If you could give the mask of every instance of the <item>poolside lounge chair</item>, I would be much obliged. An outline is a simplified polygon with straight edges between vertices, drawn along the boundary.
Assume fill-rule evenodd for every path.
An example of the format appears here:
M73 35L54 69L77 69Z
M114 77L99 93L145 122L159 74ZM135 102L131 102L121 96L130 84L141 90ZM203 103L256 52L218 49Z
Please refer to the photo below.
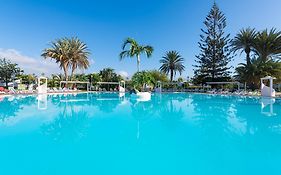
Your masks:
M17 94L20 93L13 88L14 87L9 87L9 94Z
M65 92L64 91L61 87L56 91L59 93Z
M248 95L252 96L256 96L260 94L259 93L258 91L250 91L249 90Z
M230 94L229 90L224 90L222 93L222 94L229 95Z
M62 92L69 92L71 91L67 88L65 86L62 90Z
M237 95L243 95L241 96L249 95L249 93L243 90L241 91L239 91Z
M54 93L54 91L55 93L54 88L50 88L46 91L49 93Z
M29 94L35 93L35 91L33 87L33 84L32 84L28 86L28 90L26 92Z
M53 89L54 94L55 93L59 92L58 91L58 90L55 86Z
M7 91L4 89L6 88L0 87L0 94L6 94Z
M212 94L216 93L216 90L214 89L211 90L206 92Z

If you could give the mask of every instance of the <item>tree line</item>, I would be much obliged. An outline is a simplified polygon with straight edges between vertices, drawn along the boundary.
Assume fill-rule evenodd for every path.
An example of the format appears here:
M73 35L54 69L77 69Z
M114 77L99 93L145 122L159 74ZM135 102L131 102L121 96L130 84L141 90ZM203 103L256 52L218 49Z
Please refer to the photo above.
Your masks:
M230 39L230 34L225 33L226 23L226 18L225 16L216 3L215 2L204 23L206 29L201 29L202 32L199 43L200 52L196 57L196 65L194 65L194 73L193 82L197 84L205 84L206 82L227 81L234 81L245 82L250 88L254 89L259 88L260 78L267 76L272 76L277 78L277 81L280 81L281 75L281 65L280 61L281 51L281 32L273 28L269 30L266 29L259 31L253 28L241 29L237 35L232 39ZM230 68L233 68L229 64L237 53L241 55L242 52L246 55L245 62L238 65L235 69L234 76L231 76Z

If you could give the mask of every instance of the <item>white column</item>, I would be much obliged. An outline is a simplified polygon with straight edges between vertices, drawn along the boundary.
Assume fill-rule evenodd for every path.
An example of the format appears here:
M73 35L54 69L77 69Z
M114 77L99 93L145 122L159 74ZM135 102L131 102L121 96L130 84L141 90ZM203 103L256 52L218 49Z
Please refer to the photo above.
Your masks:
M273 79L271 77L270 82L270 95L272 98L272 94L273 84Z
M262 91L263 83L263 79L261 79L261 89Z

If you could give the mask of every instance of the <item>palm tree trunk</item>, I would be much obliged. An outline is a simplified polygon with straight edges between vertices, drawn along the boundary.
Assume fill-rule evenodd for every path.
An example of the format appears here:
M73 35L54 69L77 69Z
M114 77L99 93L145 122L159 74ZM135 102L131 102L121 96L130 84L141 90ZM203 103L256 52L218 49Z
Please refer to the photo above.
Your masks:
M74 72L75 72L75 68L73 66L71 73L71 80L73 80Z
M8 78L9 77L5 76L5 81L4 79L6 86L7 90L8 88Z
M140 72L140 55L137 55L137 72Z
M172 83L173 79L173 70L171 70L170 76L170 80Z
M250 57L250 53L246 53L246 57L247 65L250 65L251 63Z
M215 81L215 67L213 65L213 69L211 73L212 77L212 81Z
M246 47L248 48L245 48L246 58L247 65L250 65L251 64L250 55L251 50L250 47Z
M67 69L67 65L64 65L63 68L64 73L65 77L65 81L68 81L68 74Z

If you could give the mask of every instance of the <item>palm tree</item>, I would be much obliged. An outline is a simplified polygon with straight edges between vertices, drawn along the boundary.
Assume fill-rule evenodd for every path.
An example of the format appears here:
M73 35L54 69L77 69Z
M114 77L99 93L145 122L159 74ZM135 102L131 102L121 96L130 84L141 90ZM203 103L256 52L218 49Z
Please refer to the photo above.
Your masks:
M260 82L260 78L267 76L273 76L278 78L281 77L281 62L270 60L264 61L259 58L258 58L250 60L252 61L250 65L244 64L239 64L239 65L236 69L236 73L235 77L238 81L242 82L246 82L250 85L252 89L258 88Z
M267 30L267 29L256 33L255 30L251 29L242 30L236 37L233 42L233 47L234 51L245 48L244 49L247 55L247 64L239 64L236 70L236 76L235 76L238 81L242 81L248 83L253 89L258 87L260 82L260 78L268 75L273 76L279 79L281 76L281 65L280 60L275 59L281 59L281 32L274 29ZM250 58L250 51L253 51L255 54L253 58Z
M71 80L73 77L74 72L77 68L82 69L88 69L90 65L88 58L90 54L88 50L87 45L81 41L77 38L70 38L72 39L68 39L69 47L70 52L69 52L71 59L72 72L71 73Z
M281 32L276 30L277 29L272 28L269 32L267 29L257 33L255 40L254 46L255 52L262 61L267 61L267 60L276 58L280 59L281 57Z
M139 73L140 69L140 55L145 53L148 58L151 57L153 50L154 50L152 46L146 45L147 46L139 45L137 42L137 41L131 38L127 38L124 42L122 48L123 51L120 54L120 60L124 59L126 57L136 57L137 59L137 70ZM130 45L129 46L128 50L125 50L128 45Z
M70 60L68 52L68 45L67 38L61 38L63 39L59 39L54 42L51 42L50 47L51 48L44 49L42 54L40 55L43 56L46 60L46 58L50 58L55 60L59 65L61 69L63 69L65 77L65 80L68 80L68 68L70 64Z
M236 51L242 50L241 53L244 51L246 54L246 61L248 66L249 64L250 66L251 62L250 54L253 49L254 44L256 35L256 30L254 29L249 28L245 29L242 29L236 36L232 42L233 52L238 52Z
M72 68L71 73L71 79L73 76L74 71L78 68L83 69L87 69L89 66L89 62L88 58L89 54L90 54L86 45L86 44L81 41L77 38L63 38L55 41L50 44L50 48L44 49L42 55L45 58L50 58L55 60L63 70L65 76L65 80L68 80L68 68L70 67Z
M174 75L176 75L176 72L179 72L180 74L185 70L185 66L183 65L184 61L184 58L178 53L180 52L174 51L168 51L162 58L160 61L161 64L160 71L166 73L164 74L169 74L170 72L170 80L172 83Z

